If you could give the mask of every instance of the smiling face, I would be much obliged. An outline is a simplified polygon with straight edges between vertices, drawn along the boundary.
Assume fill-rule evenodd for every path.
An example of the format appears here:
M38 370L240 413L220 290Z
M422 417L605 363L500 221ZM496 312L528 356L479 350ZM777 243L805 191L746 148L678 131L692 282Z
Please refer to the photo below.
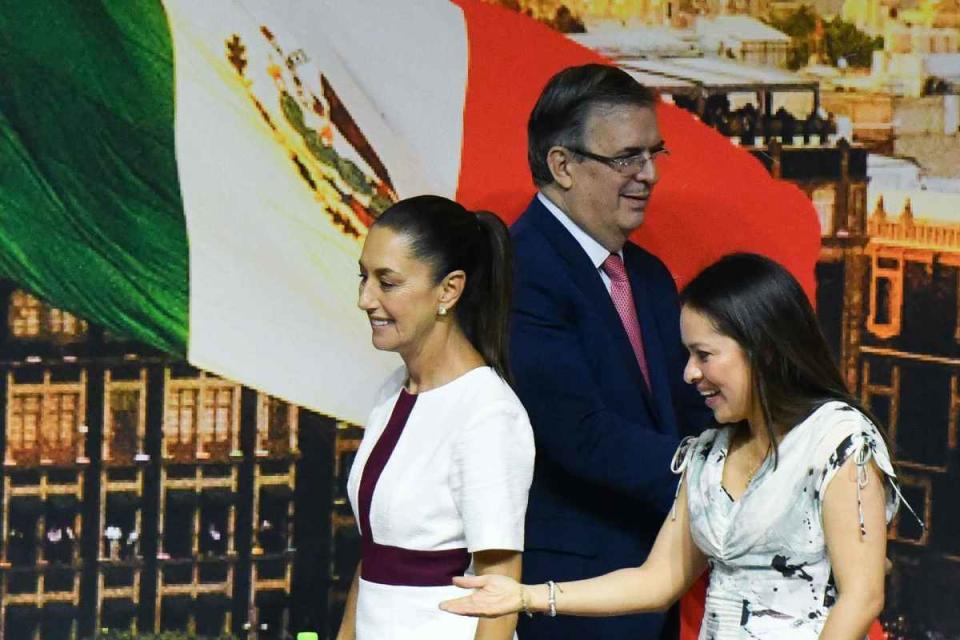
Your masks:
M655 160L647 162L641 170L629 175L624 175L603 163L574 155L568 166L569 180L564 198L570 217L610 251L619 251L630 235L643 222L648 200L659 177ZM663 142L653 108L631 105L594 107L586 119L581 146L584 151L608 157L623 157L633 155L654 147Z
M708 317L685 305L680 313L682 341L690 353L684 372L684 380L690 384L694 384L719 423L734 423L744 420L754 422L761 414L754 398L751 368L747 355L734 338L719 333Z
M432 266L411 256L408 238L401 233L374 225L368 233L359 262L360 276L358 307L367 313L372 330L372 344L380 350L397 352L404 357L420 350L437 324L437 313L443 294L443 285L436 282Z

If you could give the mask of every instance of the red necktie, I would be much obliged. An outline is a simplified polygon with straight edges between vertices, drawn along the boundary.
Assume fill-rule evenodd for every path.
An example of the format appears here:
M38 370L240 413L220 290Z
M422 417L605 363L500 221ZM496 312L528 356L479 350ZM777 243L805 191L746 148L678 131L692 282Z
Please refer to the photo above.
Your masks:
M644 350L639 322L628 276L623 262L619 255L611 253L600 266L611 280L611 288L610 293L613 303L620 318L649 390L650 388L650 378Z

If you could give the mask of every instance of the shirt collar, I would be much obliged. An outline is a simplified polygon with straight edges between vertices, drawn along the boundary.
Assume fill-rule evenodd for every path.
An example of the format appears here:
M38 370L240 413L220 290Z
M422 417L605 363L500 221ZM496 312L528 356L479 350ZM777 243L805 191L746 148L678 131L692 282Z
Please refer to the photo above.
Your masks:
M566 214L542 192L538 192L537 197L544 206L568 231L583 249L591 261L595 268L599 269L610 253L606 248L580 227ZM622 258L624 253L620 250L616 253Z

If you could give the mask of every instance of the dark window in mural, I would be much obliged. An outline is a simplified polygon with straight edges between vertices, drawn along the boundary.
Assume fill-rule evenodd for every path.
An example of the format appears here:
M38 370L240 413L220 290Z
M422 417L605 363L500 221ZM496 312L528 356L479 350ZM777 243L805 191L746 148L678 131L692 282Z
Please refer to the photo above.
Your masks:
M289 543L289 537L288 533L290 526L288 515L288 507L292 494L286 485L280 486L268 486L262 488L260 502L260 520L257 532L257 542L265 554L271 554L282 553L287 547Z
M35 606L31 605L10 605L7 609L4 624L5 638L32 638L40 622L41 610Z
M77 613L77 607L69 603L61 602L52 602L44 605L40 618L40 637L44 640L72 640L76 637L75 630L75 620ZM13 637L22 637L15 634Z
M104 530L102 541L102 557L114 560L130 560L138 555L140 535L138 523L139 496L132 492L111 492L106 495Z
M885 430L889 434L891 422L891 398L887 396L875 395L870 398L867 406Z
M214 638L220 636L224 628L226 614L231 602L226 596L221 594L211 594L198 597L196 611L196 632L198 636Z
M43 503L35 496L12 499L10 504L6 546L6 557L13 570L8 574L7 585L7 593L12 594L32 593L36 591L38 579L36 573L26 570L35 567L40 558L41 548L38 542L38 529L42 519Z
M953 314L957 304L956 297L956 279L953 268L944 266L937 263L909 262L905 264L902 313L903 319L901 347L908 351L929 354L941 353L954 339L956 322Z
M77 500L73 495L55 495L48 499L44 521L43 542L44 560L53 565L73 565L74 553L77 544L76 519Z
M35 501L31 499L22 500L16 499L11 502L6 545L7 559L14 567L34 567L38 559L38 548L36 534L39 513L25 503Z
M140 390L112 390L108 397L109 414L108 427L108 459L128 462L133 461L138 451L138 429L140 418Z
M194 603L192 597L176 595L164 597L161 602L160 625L162 630L181 631L188 628L190 613L192 612Z
M950 371L944 367L919 363L903 363L900 381L901 389L899 396L899 414L896 427L895 455L899 461L943 468L947 464L950 403Z
M193 554L194 521L197 497L194 491L169 491L167 495L166 506L164 513L163 542L163 550L173 559L191 558Z
M885 325L892 323L891 301L892 282L887 278L877 277L876 282L876 289L874 305L875 313L874 322L879 325Z
M871 358L867 361L869 364L869 378L868 382L872 385L877 385L887 387L893 384L893 371L894 369L892 360L885 358Z
M229 529L229 506L221 501L215 501L211 499L205 499L201 506L199 548L201 556L212 556L217 557L224 556L227 552L229 537L231 533Z
M835 358L840 359L842 341L843 291L845 272L842 263L817 264L816 272L817 280L816 303L817 314L825 337Z

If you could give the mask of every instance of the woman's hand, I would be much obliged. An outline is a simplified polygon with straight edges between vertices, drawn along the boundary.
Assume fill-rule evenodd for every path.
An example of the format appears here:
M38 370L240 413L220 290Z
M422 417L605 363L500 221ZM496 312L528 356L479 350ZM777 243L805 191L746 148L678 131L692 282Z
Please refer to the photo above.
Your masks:
M475 589L474 593L468 596L446 601L440 603L440 608L445 611L460 615L476 617L497 617L521 611L522 605L521 595L523 586L507 576L492 574L488 575L455 577L452 582L458 587Z

